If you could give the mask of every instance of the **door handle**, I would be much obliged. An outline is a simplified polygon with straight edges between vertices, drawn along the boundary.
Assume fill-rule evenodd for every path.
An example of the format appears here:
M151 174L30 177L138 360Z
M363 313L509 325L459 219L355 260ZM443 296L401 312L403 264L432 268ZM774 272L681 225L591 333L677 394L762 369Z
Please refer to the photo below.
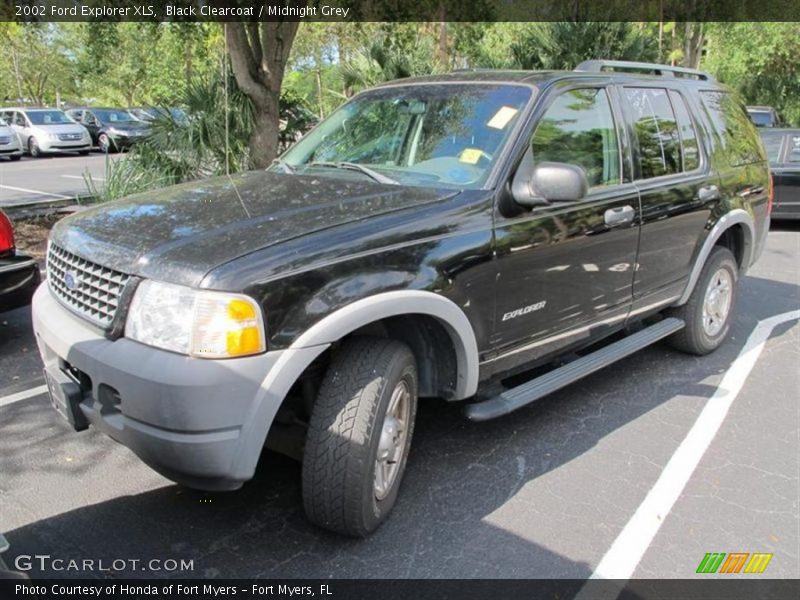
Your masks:
M702 202L708 202L718 200L722 197L717 186L715 185L708 185L710 186L705 186L698 189L698 200Z
M604 217L605 224L609 227L613 227L628 224L634 221L635 211L633 207L629 205L605 210Z

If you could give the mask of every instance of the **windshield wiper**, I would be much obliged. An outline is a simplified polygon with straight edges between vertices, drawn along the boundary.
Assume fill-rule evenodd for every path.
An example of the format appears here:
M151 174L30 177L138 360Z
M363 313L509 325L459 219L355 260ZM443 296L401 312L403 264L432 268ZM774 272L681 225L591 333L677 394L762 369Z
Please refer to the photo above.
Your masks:
M273 166L274 165L280 166L286 173L291 174L296 173L296 168L291 165L282 159L277 158L272 161Z
M313 167L317 166L335 168L358 171L373 179L374 181L385 184L398 185L399 181L380 173L371 168L361 164L349 162L335 162L321 161L319 162L310 162L307 166Z

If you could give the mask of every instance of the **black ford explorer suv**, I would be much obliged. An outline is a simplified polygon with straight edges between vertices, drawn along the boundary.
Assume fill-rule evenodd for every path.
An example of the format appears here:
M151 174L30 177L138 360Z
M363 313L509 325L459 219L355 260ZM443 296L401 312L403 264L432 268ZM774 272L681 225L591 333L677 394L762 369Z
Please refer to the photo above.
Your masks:
M477 421L501 416L664 337L681 350L702 356L720 346L729 332L738 281L760 254L769 225L770 177L756 129L734 95L702 72L645 64L589 61L573 72L462 72L389 83L361 93L320 124L268 170L189 183L86 210L61 221L50 236L46 282L35 293L33 319L54 407L78 430L93 426L125 445L157 471L178 482L201 489L232 491L252 477L266 442L291 452L291 432L301 430L303 504L310 520L330 530L361 537L378 527L395 504L411 442L418 397L465 401L466 416ZM497 383L531 368L552 365L568 353L577 358L499 394Z

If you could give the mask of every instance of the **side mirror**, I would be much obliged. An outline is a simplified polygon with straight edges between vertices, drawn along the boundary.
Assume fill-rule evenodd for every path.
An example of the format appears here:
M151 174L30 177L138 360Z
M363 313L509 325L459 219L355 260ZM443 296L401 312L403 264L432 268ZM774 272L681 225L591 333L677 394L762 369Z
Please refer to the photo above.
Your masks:
M533 166L533 153L529 150L525 155L512 182L512 195L517 204L529 208L546 205L552 202L575 202L585 197L588 190L588 182L585 172L581 167L570 164L554 162L543 162Z

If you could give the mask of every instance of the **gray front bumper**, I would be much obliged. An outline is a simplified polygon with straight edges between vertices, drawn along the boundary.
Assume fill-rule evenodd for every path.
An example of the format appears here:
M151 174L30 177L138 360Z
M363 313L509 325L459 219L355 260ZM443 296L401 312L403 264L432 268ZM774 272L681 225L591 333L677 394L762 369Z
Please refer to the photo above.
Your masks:
M275 351L246 358L222 360L197 359L153 348L125 338L110 341L102 333L61 306L51 294L45 281L34 295L32 313L37 342L44 362L50 368L74 367L91 380L82 386L83 398L79 406L91 425L128 447L150 466L172 480L202 489L235 489L252 476L269 427L290 383L274 373L275 363L285 363L287 351Z

